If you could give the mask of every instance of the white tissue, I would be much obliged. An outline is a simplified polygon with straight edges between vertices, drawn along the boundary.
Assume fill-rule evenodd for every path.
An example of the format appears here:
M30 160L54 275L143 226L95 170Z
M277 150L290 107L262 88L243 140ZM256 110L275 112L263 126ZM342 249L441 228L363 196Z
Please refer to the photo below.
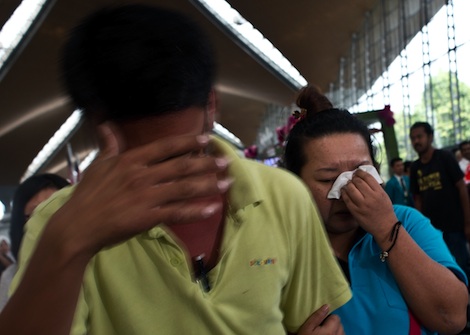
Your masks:
M351 180L354 173L357 169L353 171L347 171L340 174L335 181L332 187L327 196L328 199L340 199L341 195L341 188L345 186L349 180ZM376 169L371 165L362 165L357 168L367 172L372 175L379 184L382 184L383 182Z

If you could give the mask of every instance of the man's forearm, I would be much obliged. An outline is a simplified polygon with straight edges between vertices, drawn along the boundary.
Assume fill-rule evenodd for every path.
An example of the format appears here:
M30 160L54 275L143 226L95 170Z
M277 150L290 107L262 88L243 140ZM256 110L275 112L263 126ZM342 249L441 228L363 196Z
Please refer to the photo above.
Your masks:
M69 334L74 315L83 277L89 258L77 255L57 236L52 228L47 226L35 252L32 256L20 284L0 315L0 328L4 334L23 334L54 335L58 334L65 335Z

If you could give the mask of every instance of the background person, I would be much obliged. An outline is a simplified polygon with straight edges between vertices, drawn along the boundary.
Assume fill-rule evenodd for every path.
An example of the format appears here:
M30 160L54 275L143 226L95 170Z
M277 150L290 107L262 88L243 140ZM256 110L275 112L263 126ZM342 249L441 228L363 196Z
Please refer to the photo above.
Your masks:
M41 174L30 177L21 183L15 191L13 196L10 229L12 259L18 260L18 253L24 233L24 227L26 222L32 214L36 207L45 200L49 198L54 192L66 186L70 185L68 181L58 175L52 174ZM17 263L13 263L0 277L0 312L4 307L8 299L8 290L11 282L17 270Z
M313 312L326 303L331 311L345 303L351 296L348 285L333 256L319 216L303 183L285 171L240 158L231 146L221 140L207 136L213 125L215 110L214 79L215 75L214 54L206 36L193 21L179 13L160 8L140 5L129 5L100 10L86 18L75 28L66 44L63 63L65 80L72 98L101 136L101 157L89 167L76 187L59 191L38 209L30 220L21 251L19 272L15 278L17 288L0 316L0 327L10 334L34 333L61 334L169 334L275 334L295 333Z
M409 177L404 174L404 164L402 159L398 157L391 159L390 164L391 171L393 172L393 175L385 185L385 191L389 196L393 204L397 204L409 206L413 207L414 203L410 189L410 184Z
M464 174L464 179L467 185L468 184L470 183L470 141L462 141L459 145L459 147L458 147L462 157L460 161L459 160L459 165L461 169Z
M13 261L10 249L10 240L5 236L0 236L0 274L2 274L5 270L6 269L13 264L14 260Z
M410 129L410 137L413 147L420 157L411 165L410 184L415 201L415 207L431 220L432 224L442 232L447 245L460 267L470 276L469 255L466 245L470 238L470 202L466 186L463 177L463 173L451 152L434 148L432 144L434 132L430 124L426 122L415 122Z
M332 109L330 103L325 103L326 98L314 86L306 86L299 94L297 105L306 112L306 117L297 123L290 132L285 151L285 163L287 168L301 177L308 186L318 206L334 251L345 273L350 280L353 296L349 302L333 313L339 315L346 334L369 334L392 335L413 333L420 334L455 334L464 328L466 321L466 307L468 299L465 275L455 262L443 241L441 232L432 227L428 219L411 207L393 205L382 187L371 174L357 168L375 165L374 152L368 127L346 110ZM339 199L329 198L329 194L337 179L342 179L343 173L352 174L352 178L342 187Z

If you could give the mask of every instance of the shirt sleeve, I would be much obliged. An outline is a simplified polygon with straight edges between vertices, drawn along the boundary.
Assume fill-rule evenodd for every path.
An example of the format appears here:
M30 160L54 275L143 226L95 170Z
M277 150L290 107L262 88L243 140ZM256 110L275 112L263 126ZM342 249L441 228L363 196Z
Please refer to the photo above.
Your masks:
M298 219L309 221L299 225L301 229L299 236L301 236L294 248L294 260L289 282L283 291L282 308L285 312L284 323L288 332L296 333L298 329L309 316L324 304L329 304L331 312L347 302L352 296L349 285L334 255L322 222L312 199L310 204L306 204L302 212L311 215L302 215ZM308 311L299 301L307 301L312 308ZM304 230L307 226L312 229Z
M447 170L449 176L450 176L452 183L456 183L461 180L464 176L464 174L460 168L460 167L457 161L454 156L450 152L443 150L442 149L443 157L444 157L443 161L445 165L445 169Z
M38 206L31 217L28 221L25 227L25 234L24 234L19 254L18 269L12 281L9 291L10 296L18 286L23 276L29 262L43 231L52 215L67 201L72 192L72 188L68 187L56 192L47 200ZM71 332L74 335L87 335L86 321L88 310L87 306L83 298L83 292L80 292L77 308L74 321Z
M22 278L27 266L46 225L50 218L55 212L65 201L62 201L58 195L64 192L58 191L49 198L49 199L42 203L36 208L31 217L27 222L25 226L25 232L21 244L18 260L18 269L13 279L12 284L10 287L10 296L17 287Z

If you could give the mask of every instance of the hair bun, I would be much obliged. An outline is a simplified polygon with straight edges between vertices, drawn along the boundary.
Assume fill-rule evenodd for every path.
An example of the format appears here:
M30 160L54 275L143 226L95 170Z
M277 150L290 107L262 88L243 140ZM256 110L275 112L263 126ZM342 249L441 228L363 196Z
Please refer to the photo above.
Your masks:
M333 108L332 104L327 97L323 94L319 88L313 85L304 86L300 91L296 101L297 106L303 110L306 110L307 115L316 113Z

